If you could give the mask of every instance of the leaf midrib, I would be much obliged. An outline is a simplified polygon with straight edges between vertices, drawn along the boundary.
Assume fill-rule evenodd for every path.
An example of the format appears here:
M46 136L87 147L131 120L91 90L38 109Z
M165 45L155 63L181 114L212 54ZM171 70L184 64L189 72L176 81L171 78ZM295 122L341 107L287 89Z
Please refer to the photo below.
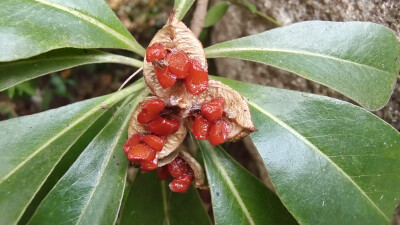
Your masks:
M251 215L243 201L239 193L235 187L227 172L216 154L215 154L213 150L208 150L209 154L211 155L213 160L218 168L219 168L219 172L222 174L222 178L225 180L240 206L248 221L251 225L255 225L255 223Z
M87 59L102 60L106 62L114 62L122 64L126 64L123 61L119 61L115 58L120 57L124 57L133 61L137 59L135 59L119 55L116 55L99 51L95 54L91 54L79 56L53 56L50 58L45 58L31 59L27 60L13 61L9 63L8 62L2 63L0 65L0 69L5 67L6 66L12 66L29 63L43 62L59 60L74 60L74 59L78 60ZM85 62L80 63L84 65ZM133 65L131 64L127 64L128 65Z
M335 163L326 155L306 138L299 133L283 121L281 120L277 117L269 113L256 103L248 99L248 103L262 113L274 121L282 127L287 130L304 143L308 146L319 155L320 155L332 165L348 180L356 187L359 191L371 204L385 219L388 223L390 220L381 210L364 191L360 188L356 182Z
M226 53L230 53L236 51L246 51L267 52L287 53L296 54L302 56L310 56L323 58L343 63L350 64L363 68L369 69L380 72L390 75L392 75L392 72L387 71L374 67L365 64L361 64L356 62L347 60L340 58L322 54L302 51L294 50L283 49L271 48L259 47L261 48L253 48L255 47L247 48L242 47L240 48L222 48L209 50L205 49L206 56L207 58L212 57L211 54ZM236 58L240 58L242 57L230 56ZM217 59L218 56L213 57ZM261 61L256 61L259 62Z
M80 19L88 22L110 34L123 42L132 48L131 50L133 50L135 45L132 41L115 30L105 24L94 18L86 15L74 9L57 4L53 2L50 2L46 0L33 0L44 5L46 5L59 10L70 14Z

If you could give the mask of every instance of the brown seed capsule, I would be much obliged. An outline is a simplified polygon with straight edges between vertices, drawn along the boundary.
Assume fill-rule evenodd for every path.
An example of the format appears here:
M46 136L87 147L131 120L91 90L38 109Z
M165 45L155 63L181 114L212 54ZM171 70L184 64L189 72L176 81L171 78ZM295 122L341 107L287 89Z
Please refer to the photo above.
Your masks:
M200 188L206 188L204 184L204 178L205 180L204 172L202 167L197 161L188 151L186 148L182 148L182 149L179 153L179 157L181 157L191 168L193 172L194 180L195 187Z
M197 96L193 96L192 99L193 104L192 109L200 109L202 105L210 101L219 97L223 98L225 101L224 114L223 118L229 122L231 130L227 137L226 141L235 141L239 140L248 135L252 132L256 130L253 123L249 107L245 99L237 92L228 86L218 81L214 80L209 80L209 86L206 91ZM194 121L189 121L189 125L192 129L192 122Z
M187 132L188 131L182 121L179 130L172 134L167 136L167 141L164 146L162 150L163 151L157 152L156 158L161 159L167 156L177 149L180 144L181 144L185 137ZM138 133L143 134L149 134L152 133L148 130L147 125L140 124L137 120L137 115L141 112L143 104L149 100L156 99L158 98L154 96L150 96L152 97L147 97L141 102L137 105L133 113L132 114L129 124L128 131L128 136L130 137L133 135Z
M197 60L203 68L207 69L207 63L202 45L198 39L193 34L183 23L172 15L171 15L165 26L160 30L159 30L150 43L149 47L156 43L160 43L165 45L167 50L173 49L175 50L182 51L187 54L189 58ZM167 66L166 60L161 60L154 63L148 62L145 58L143 68L143 72L145 81L151 93L163 99L173 105L179 106L181 108L186 108L191 106L191 98L193 95L188 94L183 80L179 80L171 87L164 89L161 86L157 78L155 67L156 66L160 67Z

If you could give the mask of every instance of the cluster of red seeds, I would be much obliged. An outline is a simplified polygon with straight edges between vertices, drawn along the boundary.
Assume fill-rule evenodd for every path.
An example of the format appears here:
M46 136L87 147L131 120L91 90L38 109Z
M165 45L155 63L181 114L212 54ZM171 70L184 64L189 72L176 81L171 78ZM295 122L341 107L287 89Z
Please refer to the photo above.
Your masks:
M158 162L156 156L156 152L161 152L167 140L167 136L176 132L180 126L180 122L177 120L165 117L161 115L165 107L164 102L160 99L153 99L144 103L140 112L137 117L137 119L140 124L147 125L147 129L153 134L136 134L129 138L124 145L124 151L130 161L139 164L142 170L146 170L147 171L156 169L158 166Z
M155 43L147 48L146 53L146 58L147 62L151 62L154 64L157 77L161 87L165 89L174 85L178 79L183 79L185 84L188 92L194 95L198 95L206 90L208 85L208 73L206 69L202 67L201 63L194 59L189 58L185 52L175 49L167 49L164 44L160 43Z
M224 119L222 119L223 113L224 113L225 101L223 98L215 98L209 102L202 105L201 110L201 115L199 115L194 119L193 128L193 134L196 139L203 140L208 138L209 142L213 145L216 145L224 143L231 129L229 123Z
M179 192L183 193L187 191L192 181L193 177L193 173L190 167L182 158L178 157L172 161L172 162L167 165L162 167L157 170L158 177L163 180L167 180L170 176L175 177L169 185L170 190L174 192Z
M179 131L180 121L169 117L168 110L161 99L153 99L144 103L140 112L137 117L137 121L142 125L146 125L148 130L152 134L136 134L129 138L124 146L124 151L130 161L139 164L142 170L149 171L157 168L158 164L156 153L161 151L167 141L167 136ZM208 86L208 74L199 61L189 58L185 52L175 49L167 48L163 43L156 43L146 49L146 60L154 65L157 78L162 88L166 89L174 85L178 80L182 80L186 86L186 89L190 94L197 95L205 91ZM196 116L193 123L193 133L195 137L200 140L208 139L212 145L216 145L224 143L231 129L229 123L223 118L225 103L224 98L216 98L202 105L200 115ZM158 169L157 173L160 179L167 180L170 176L175 177L169 185L170 189L175 192L186 192L188 189L193 179L193 172L188 164L182 158L177 157L170 163Z

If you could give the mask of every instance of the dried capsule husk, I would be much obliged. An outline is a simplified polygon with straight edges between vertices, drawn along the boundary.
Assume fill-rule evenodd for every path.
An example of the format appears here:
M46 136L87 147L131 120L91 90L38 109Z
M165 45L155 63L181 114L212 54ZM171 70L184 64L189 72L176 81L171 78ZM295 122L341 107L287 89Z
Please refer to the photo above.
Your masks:
M224 115L222 119L226 119L229 122L231 129L226 141L236 141L241 139L247 136L252 132L256 130L253 123L249 106L243 96L228 86L224 84L219 81L214 80L210 80L207 90L199 95L192 97L192 110L200 109L202 105L218 97L222 97L225 101ZM192 129L192 121L188 120L188 126Z
M167 136L167 141L163 148L161 152L157 152L157 159L161 159L169 155L177 149L184 139L186 135L187 131L187 129L183 121L182 120L178 131L175 133ZM151 97L147 97L137 105L131 116L128 129L128 136L130 137L135 134L139 133L144 134L148 134L152 133L148 131L147 126L148 125L143 125L138 122L137 119L138 114L140 113L143 105L146 102L153 99L157 99L157 97L153 96L149 96Z
M160 30L157 33L152 40L149 45L150 46L156 43L160 43L165 44L166 48L180 50L186 53L189 58L197 60L207 70L207 63L203 47L201 43L186 26L185 24L172 15L171 15L165 26ZM190 100L192 95L187 92L183 80L179 80L171 87L164 89L160 85L155 71L154 64L150 62L148 62L144 58L143 72L145 81L151 93L163 99L173 105L179 106L181 108L185 108L190 107L191 103Z
M184 147L182 146L184 145L180 145L179 147L166 156L160 159L159 159L158 163L158 167L161 167L166 165L170 163L179 155L180 151L182 151Z
M186 147L183 147L179 153L179 157L181 157L191 168L193 172L194 180L194 184L196 188L200 188L202 189L206 188L204 181L205 177L203 169L199 162L189 153Z

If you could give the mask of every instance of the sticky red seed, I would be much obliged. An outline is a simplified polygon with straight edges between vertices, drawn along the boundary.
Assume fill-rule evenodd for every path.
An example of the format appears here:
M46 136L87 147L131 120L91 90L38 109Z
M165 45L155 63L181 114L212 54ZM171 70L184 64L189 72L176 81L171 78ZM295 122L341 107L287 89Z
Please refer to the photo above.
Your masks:
M221 120L216 121L211 127L209 134L209 141L212 145L216 145L224 143L227 137L230 132L230 127L229 123L225 120L221 119Z
M190 65L189 58L183 51L175 51L177 52L172 52L168 54L167 53L166 59L168 66L169 71L173 74L179 79L183 79L187 77L188 75Z
M171 73L168 69L168 67L160 68L156 66L155 68L157 79L159 82L162 88L166 89L174 85L176 81L176 76Z
M158 152L162 151L163 148L167 140L166 138L154 135L147 135L143 137L143 142L146 143L149 147Z
M143 104L141 112L139 113L137 118L138 122L142 124L146 124L155 119L159 116L160 112L164 109L164 102L160 99L153 99L148 101Z
M189 188L192 181L192 176L190 175L186 175L184 176L179 178L173 179L173 180L169 185L170 190L174 192L184 193L187 192L188 188Z
M225 105L225 101L223 98L219 97L217 98L216 98L207 103L203 104L201 108L201 113L205 118L211 122L213 122L222 117Z
M174 133L179 130L180 124L181 123L177 120L173 119L169 119L161 117L159 117L149 123L148 124L148 130L153 133L160 136L167 136Z
M146 161L150 162L153 161L156 156L156 153L151 148L144 144L140 144L140 143L131 148L128 153L128 159L132 162L139 162Z
M170 175L176 178L178 178L187 174L189 166L188 165L182 158L178 157L172 161L172 162L167 165L168 169Z
M167 52L164 45L160 43L156 43L152 45L148 47L147 46L146 53L146 61L149 62L154 62L154 61L163 59L167 54Z
M125 155L128 155L129 150L141 142L144 136L143 134L134 134L136 135L132 135L125 143L123 147Z
M155 157L153 161L142 161L140 164L141 169L145 171L150 171L158 168L158 161L156 157Z
M208 74L206 69L202 67L202 66L199 61L192 59L190 64L189 75L186 77L185 82L186 87L188 92L194 95L197 95L203 92L207 89L208 85Z
M197 116L194 121L193 126L193 134L196 139L202 140L207 139L211 125L211 123L206 119L202 116Z
M164 180L168 179L171 176L168 170L168 167L166 166L164 166L157 169L157 176L160 178L158 179Z

